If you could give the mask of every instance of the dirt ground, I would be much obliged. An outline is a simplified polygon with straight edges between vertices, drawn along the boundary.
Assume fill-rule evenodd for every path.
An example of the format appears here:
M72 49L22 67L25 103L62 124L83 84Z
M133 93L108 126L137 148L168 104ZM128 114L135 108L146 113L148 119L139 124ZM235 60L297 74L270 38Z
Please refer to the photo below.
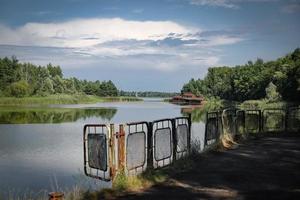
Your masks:
M209 152L196 157L196 165L192 170L174 174L170 174L170 178L165 182L154 186L142 192L129 194L119 198L122 199L246 199L278 199L282 200L291 199L300 199L300 135L296 136L271 136L247 140L241 144L235 149L219 152Z

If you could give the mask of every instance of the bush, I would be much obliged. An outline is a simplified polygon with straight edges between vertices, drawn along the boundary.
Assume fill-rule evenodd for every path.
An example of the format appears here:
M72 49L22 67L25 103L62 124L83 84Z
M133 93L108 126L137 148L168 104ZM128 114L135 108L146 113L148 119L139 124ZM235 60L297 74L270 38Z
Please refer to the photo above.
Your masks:
M271 82L270 82L268 86L267 86L265 90L266 90L266 100L269 102L276 102L281 100L281 96L277 90L277 86Z
M24 97L28 95L29 95L30 91L30 87L28 83L26 81L22 80L21 81L15 82L10 85L8 90L9 90L10 95L16 97Z

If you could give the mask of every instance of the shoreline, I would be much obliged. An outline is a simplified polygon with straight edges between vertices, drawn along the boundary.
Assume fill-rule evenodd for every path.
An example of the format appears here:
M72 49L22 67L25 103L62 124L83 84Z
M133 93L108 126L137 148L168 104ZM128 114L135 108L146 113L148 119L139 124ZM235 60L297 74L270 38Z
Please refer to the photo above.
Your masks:
M101 102L124 102L139 101L143 101L141 98L131 97L118 96L114 97L102 97L91 95L80 95L82 94L70 95L63 94L61 95L51 95L43 97L37 96L19 98L15 97L0 97L0 107L3 106L20 106L41 105L48 105L57 104L61 105L66 104L89 104Z

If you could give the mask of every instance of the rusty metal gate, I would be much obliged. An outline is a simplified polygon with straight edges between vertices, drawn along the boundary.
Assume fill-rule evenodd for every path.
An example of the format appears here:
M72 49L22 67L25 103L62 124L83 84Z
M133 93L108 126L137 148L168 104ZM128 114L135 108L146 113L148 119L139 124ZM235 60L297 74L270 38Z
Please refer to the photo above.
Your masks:
M259 110L245 110L245 131L248 133L259 133L261 130L261 111Z
M191 117L179 117L178 118L157 120L152 122L136 122L118 125L114 124L107 125L103 124L88 124L84 126L83 142L84 144L84 173L88 176L106 181L109 181L113 179L118 171L124 171L128 175L135 175L145 171L148 167L153 168L163 167L169 165L175 160L187 155L190 150L190 137Z
M191 139L190 130L189 119L185 117L178 117L180 118L175 118L173 122L175 126L174 129L175 133L174 142L176 149L174 149L174 152L176 152L175 157L175 159L178 159L188 154L188 150L190 149L189 144L190 146L190 137Z
M100 179L108 182L111 178L111 173L110 169L108 165L111 159L108 151L109 147L110 129L108 125L102 124L89 124L84 126L84 133L83 137L84 147L84 171L86 175L91 177Z
M170 119L163 119L161 120L157 120L152 122L153 140L153 167L155 168L159 167L163 167L172 163L173 159L173 131L172 120Z
M218 140L220 131L219 122L220 121L219 112L208 112L206 118L205 134L204 143L205 145L209 145L217 141Z
M147 143L148 127L148 123L146 122L133 122L135 123L130 123L126 124L125 130L126 138L126 167L128 174L137 174L142 172L146 170L147 164L147 151L148 147Z
M262 124L263 132L281 132L285 130L285 114L286 116L285 110L281 109L264 109L262 115L263 119L262 120Z

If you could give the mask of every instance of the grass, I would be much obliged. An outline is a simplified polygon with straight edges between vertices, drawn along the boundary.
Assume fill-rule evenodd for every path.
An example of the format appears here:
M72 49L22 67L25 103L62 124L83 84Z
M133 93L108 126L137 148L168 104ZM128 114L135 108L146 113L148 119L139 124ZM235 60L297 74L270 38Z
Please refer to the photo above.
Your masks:
M61 94L58 94L54 95L50 95L45 97L41 97L37 96L20 98L12 97L0 97L0 106L15 105L33 105L40 104L38 105L58 104L70 104L91 103L104 102L125 101L141 101L141 99L133 97L101 97L90 95L77 94L73 95Z
M284 101L272 102L268 102L267 100L263 99L259 100L249 100L242 102L239 106L240 109L259 109L264 110L262 109L272 108L285 109L290 106L294 106L299 105L299 102L288 102Z

